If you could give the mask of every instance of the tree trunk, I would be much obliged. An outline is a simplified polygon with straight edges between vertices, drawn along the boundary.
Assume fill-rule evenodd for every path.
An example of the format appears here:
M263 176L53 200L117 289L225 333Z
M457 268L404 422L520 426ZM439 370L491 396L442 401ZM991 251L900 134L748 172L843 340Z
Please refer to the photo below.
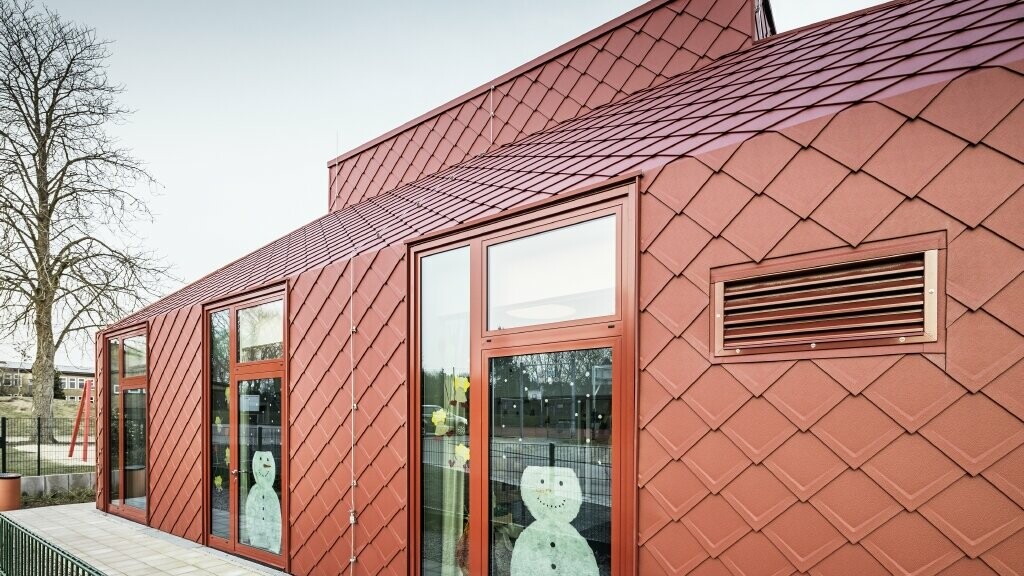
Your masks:
M39 306L37 310L37 314L35 326L36 340L36 352L32 370L33 376L33 414L42 419L41 426L41 443L54 443L52 416L53 385L55 373L55 348L53 330L51 319L52 306ZM35 440L35 429L33 428L31 439Z
M42 419L40 430L40 442L54 443L52 417L53 386L55 371L55 348L53 321L54 296L56 291L55 281L49 268L51 242L50 244L51 220L46 210L40 209L37 219L36 262L37 282L35 298L35 324L36 346L33 367L33 412L36 417ZM45 152L40 149L37 173L37 198L38 206L43 207L49 206L50 200L46 184L48 180L45 168Z

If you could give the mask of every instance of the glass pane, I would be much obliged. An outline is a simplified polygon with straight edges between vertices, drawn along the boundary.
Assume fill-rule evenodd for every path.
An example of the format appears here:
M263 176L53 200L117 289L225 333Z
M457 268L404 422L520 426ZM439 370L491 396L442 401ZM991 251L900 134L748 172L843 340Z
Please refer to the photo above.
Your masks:
M421 341L421 498L422 504L421 573L428 576L462 576L468 564L469 476L469 342L469 247L464 247L426 257L421 260L420 305Z
M489 363L491 420L490 443L490 573L517 576L536 576L564 568L575 574L611 575L611 443L612 357L610 348L593 349L492 358Z
M107 372L109 397L109 418L108 422L110 431L108 448L109 460L109 469L110 502L118 503L120 499L120 427L119 419L120 411L120 390L119 386L120 366L120 348L118 339L108 340L108 368Z
M210 456L211 484L210 482L211 522L212 534L225 539L229 538L231 481L228 446L229 446L230 405L229 372L229 313L227 309L210 314L209 352L211 437Z
M613 315L616 311L616 216L609 216L490 246L487 252L488 329L496 330L586 318Z
M147 483L146 436L146 391L142 389L124 390L124 449L125 479L124 494L125 504L142 510L146 508Z
M281 489L281 378L265 378L238 381L239 452L238 456L239 470L239 543L280 554L282 521L280 504Z
M238 349L237 361L246 362L277 359L282 358L283 328L283 301L279 300L239 310L237 314L237 327Z
M145 336L136 336L124 339L124 377L146 376L146 340Z

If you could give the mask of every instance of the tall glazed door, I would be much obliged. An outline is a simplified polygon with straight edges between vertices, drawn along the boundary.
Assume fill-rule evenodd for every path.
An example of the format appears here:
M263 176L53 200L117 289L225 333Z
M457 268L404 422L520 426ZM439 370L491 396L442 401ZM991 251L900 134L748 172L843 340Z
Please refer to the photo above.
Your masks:
M283 552L286 540L284 484L286 469L283 459L285 439L282 428L284 418L283 301L280 295L230 306L208 313L209 392L208 411L208 462L206 480L208 509L207 526L208 542L212 546L276 566L285 566Z

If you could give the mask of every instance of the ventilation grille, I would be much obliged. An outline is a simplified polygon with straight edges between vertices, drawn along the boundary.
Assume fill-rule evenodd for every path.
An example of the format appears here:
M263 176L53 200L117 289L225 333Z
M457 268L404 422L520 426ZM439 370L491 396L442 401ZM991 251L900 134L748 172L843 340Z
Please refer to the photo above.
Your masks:
M715 288L718 304L716 318L717 352L727 355L930 341L935 341L935 290L937 251L930 251L824 266L716 283Z

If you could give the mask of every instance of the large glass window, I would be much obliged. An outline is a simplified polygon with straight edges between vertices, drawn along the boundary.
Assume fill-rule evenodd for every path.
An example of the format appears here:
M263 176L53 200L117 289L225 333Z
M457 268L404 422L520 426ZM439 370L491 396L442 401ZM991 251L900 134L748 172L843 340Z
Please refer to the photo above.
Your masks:
M125 338L123 347L124 351L124 374L125 378L142 376L146 376L146 338L142 335L133 337Z
M563 569L580 574L611 575L611 552L612 349L599 348L490 358L488 373L490 388L490 573L530 576Z
M240 309L237 316L238 362L249 362L270 360L282 358L283 330L283 300L275 301Z
M147 488L146 436L146 389L125 389L123 406L124 412L124 453L125 473L124 500L126 505L141 510L146 510Z
M118 339L110 339L108 343L107 351L108 367L109 415L108 421L109 431L108 455L109 470L110 502L120 501L121 470L120 429L120 348Z
M617 244L616 216L610 215L604 217L492 245L487 248L487 324L490 331L541 324L614 315L616 311Z
M144 522L148 496L146 353L147 340L145 334L130 334L123 337L107 339L109 439L108 450L110 497L111 510Z
M229 379L230 375L229 354L229 310L221 310L210 315L209 328L209 340L210 428L211 443L209 452L211 481L209 485L210 491L210 500L211 530L212 534L225 539L229 538L231 481L229 456L230 404Z
M262 378L238 381L239 428L238 433L240 500L244 505L238 507L239 543L276 554L280 554L282 522L280 503L281 499L281 378Z
M464 247L424 257L421 262L420 307L421 454L422 542L422 574L432 576L461 576L467 567L469 507L469 463L470 453L469 430L470 412L469 408L470 330L469 247Z

